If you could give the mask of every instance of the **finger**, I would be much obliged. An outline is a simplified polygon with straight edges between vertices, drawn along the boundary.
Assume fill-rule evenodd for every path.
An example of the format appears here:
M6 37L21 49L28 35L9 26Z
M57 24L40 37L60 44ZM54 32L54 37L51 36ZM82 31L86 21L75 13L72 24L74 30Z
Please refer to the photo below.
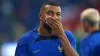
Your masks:
M51 23L52 24L56 24L58 23L52 20L48 19L47 21Z
M52 21L47 21L49 25L50 25L54 28L58 28L58 25L51 22Z
M61 22L53 18L49 18L46 20L52 21L54 23L58 23Z
M51 20L60 22L60 18L56 18L52 17Z
M59 23L53 20L50 19L52 18L48 18L47 21L49 21L53 23L54 24Z
M49 20L49 19L56 22L57 23L58 23L60 22L60 18L55 18L50 16L46 16L45 20Z
M55 26L59 25L57 24L59 23L54 22L56 21L48 20L49 23Z
M53 27L57 27L58 26L50 21L46 21Z
M54 27L55 26L57 26L50 21L47 21L48 24Z
M48 21L52 22L52 24L55 24L58 28L61 23L62 22L56 22L52 20L48 19Z
M47 20L46 22L52 29L53 27Z

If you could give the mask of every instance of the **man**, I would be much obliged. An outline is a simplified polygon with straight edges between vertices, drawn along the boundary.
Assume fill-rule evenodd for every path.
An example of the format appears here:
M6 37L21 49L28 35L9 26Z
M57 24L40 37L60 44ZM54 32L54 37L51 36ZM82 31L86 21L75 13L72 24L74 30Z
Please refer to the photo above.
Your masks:
M91 8L89 8L85 10L81 13L81 21L82 21L85 32L89 33L85 36L85 38L81 40L80 45L80 55L83 56L100 56L100 36L99 23L99 13L97 9ZM97 54L96 55L96 53L97 53Z
M60 6L55 2L49 1L45 3L44 3L41 8L40 11L39 15L40 21L40 25L38 29L34 30L31 31L23 35L19 41L18 40L18 44L17 46L15 56L78 56L78 55L75 50L75 40L71 32L67 31L65 31L64 32L63 27L60 20L61 20L61 10Z

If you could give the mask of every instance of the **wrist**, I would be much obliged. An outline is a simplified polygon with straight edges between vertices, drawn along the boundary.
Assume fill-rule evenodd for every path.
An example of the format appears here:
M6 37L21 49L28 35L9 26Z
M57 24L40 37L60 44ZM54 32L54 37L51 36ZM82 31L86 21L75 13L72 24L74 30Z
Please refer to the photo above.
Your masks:
M66 38L66 37L65 33L58 35L58 38L61 40L65 40Z
M58 33L57 31L57 36L60 37L65 36L65 35L64 31L59 31Z

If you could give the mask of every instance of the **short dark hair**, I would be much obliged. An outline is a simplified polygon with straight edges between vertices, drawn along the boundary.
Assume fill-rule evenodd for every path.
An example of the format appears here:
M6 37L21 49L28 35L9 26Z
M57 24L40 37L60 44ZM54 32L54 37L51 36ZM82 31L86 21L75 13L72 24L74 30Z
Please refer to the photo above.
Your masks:
M88 22L90 24L88 25L94 26L99 22L88 19L91 17L85 17L83 20L83 22Z
M60 6L57 2L53 1L48 1L44 3L43 4L41 7L40 11L41 13L44 9L46 4L47 5L56 6L59 6L60 8Z

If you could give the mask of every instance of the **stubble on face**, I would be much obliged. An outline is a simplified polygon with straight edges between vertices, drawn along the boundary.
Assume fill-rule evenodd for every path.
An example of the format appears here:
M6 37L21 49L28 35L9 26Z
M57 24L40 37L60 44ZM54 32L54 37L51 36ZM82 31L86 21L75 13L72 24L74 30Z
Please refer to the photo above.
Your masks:
M58 18L62 17L60 16L61 10L62 9L58 6L55 6L47 5L46 4L45 9L43 12L43 16L42 14L43 18L42 23L46 30L50 33L52 33L53 30L52 29L46 22L46 19L54 17L53 18L59 17ZM56 15L56 17L53 16Z

